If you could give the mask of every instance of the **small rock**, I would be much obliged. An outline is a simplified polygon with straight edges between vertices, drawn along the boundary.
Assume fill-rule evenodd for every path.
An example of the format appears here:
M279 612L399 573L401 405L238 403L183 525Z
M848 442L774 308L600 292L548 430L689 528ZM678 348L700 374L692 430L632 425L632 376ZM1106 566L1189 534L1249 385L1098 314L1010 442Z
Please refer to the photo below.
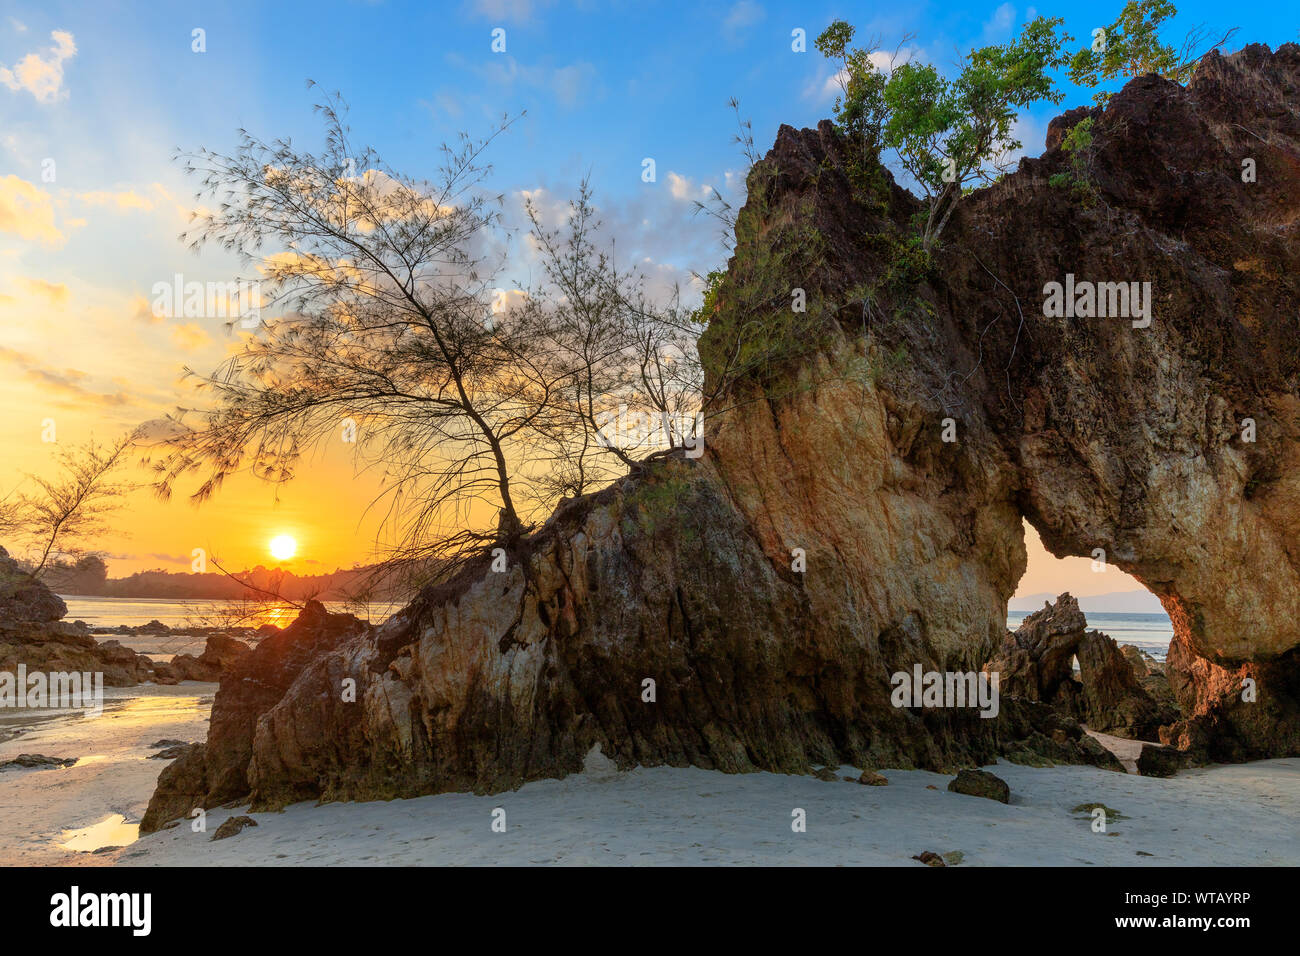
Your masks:
M49 769L73 766L79 758L57 758L39 754L20 754L15 758L0 763L0 770L12 768L33 769Z
M943 859L948 866L955 866L964 861L964 851L956 850L943 854Z
M928 866L937 867L945 867L946 864L943 858L939 854L929 851L924 851L919 855L912 856L912 859L920 861Z
M1173 777L1186 766L1184 755L1178 749L1145 743L1137 759L1137 770L1140 775L1158 777Z
M814 775L819 779L825 781L835 781L838 775L835 770L828 767L824 767L814 771Z
M868 770L862 773L857 782L864 785L875 786L886 786L890 782L881 774Z
M228 819L220 825L211 838L211 841L223 839L234 836L249 826L255 827L259 825L251 817L240 815Z
M1139 850L1135 854L1139 856L1154 857L1154 854Z
M184 745L188 742L181 740L168 738L164 738L156 741L149 745L149 749L157 749Z
M947 789L951 792L991 799L1004 803L1009 803L1010 791L1008 784L994 774L979 770L962 769L954 780L950 782Z
M926 789L933 790L938 790L937 786L930 784L932 785L926 785Z

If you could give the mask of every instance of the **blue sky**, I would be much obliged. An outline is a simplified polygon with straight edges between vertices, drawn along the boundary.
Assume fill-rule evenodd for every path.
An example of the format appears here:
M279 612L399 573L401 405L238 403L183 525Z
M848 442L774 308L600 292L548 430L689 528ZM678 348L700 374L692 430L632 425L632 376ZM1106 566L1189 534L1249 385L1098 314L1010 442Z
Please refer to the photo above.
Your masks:
M313 145L319 137L307 77L346 95L358 137L375 145L395 167L413 174L432 173L437 143L461 129L482 134L500 115L529 111L491 155L504 192L542 187L561 195L588 171L603 205L626 206L613 220L646 233L623 239L680 268L707 268L713 230L703 221L682 232L691 204L656 202L656 193L696 194L703 185L726 185L726 173L740 164L727 98L736 96L762 150L769 146L779 124L812 125L831 111L830 66L812 47L812 39L830 20L841 16L890 45L911 30L921 57L945 67L971 46L1005 39L1034 12L1062 16L1078 41L1118 13L1120 3L1016 3L787 4L748 0L675 4L482 0L476 3L349 2L207 3L9 3L0 26L0 63L8 65L48 44L51 30L66 30L75 37L77 53L63 63L64 96L54 104L0 90L3 166L19 174L44 156L61 157L59 185L89 189L157 181L184 186L170 154L175 146L229 148L237 127ZM1277 43L1296 37L1296 24L1281 4L1226 4L1184 0L1175 26L1241 27L1239 38ZM1026 149L1036 155L1047 120L1058 110L1047 104L1025 118ZM640 182L641 160L656 158L658 183ZM809 52L791 52L791 30L807 30ZM491 29L506 30L506 53L491 52ZM191 52L191 30L206 31L207 53ZM97 262L103 273L123 268L110 254ZM1087 93L1067 89L1067 106L1088 101Z
M790 4L751 0L671 4L554 0L468 0L447 4L342 0L301 2L155 3L8 0L0 12L0 401L1 493L50 457L36 423L57 417L61 440L113 434L176 406L182 364L209 371L234 343L218 323L159 323L146 306L152 285L182 271L188 279L223 281L250 270L213 251L196 258L176 241L187 221L194 188L172 157L177 149L233 149L240 126L266 139L286 136L310 150L320 146L320 124L311 107L322 91L305 88L308 77L348 98L355 139L375 146L392 167L414 176L435 175L439 144L462 130L481 136L502 116L528 112L492 149L493 184L515 219L525 190L545 209L558 210L585 174L622 256L635 257L655 284L688 283L691 270L706 272L726 260L715 222L693 214L692 201L714 185L734 200L742 160L728 98L737 97L761 152L769 147L780 123L809 127L832 112L834 69L811 43L832 19L844 18L890 47L911 31L911 55L947 70L970 47L1004 41L1035 13L1064 17L1077 46L1119 13L1122 3L819 3ZM295 490L288 505L266 498L264 510L214 504L201 520L141 503L141 526L168 528L171 539L130 544L145 564L159 555L183 555L224 522L234 534L260 534L284 509L362 511L368 492L354 482L346 491ZM1214 33L1239 25L1233 48L1251 40L1277 45L1298 36L1294 4L1183 2L1171 33L1176 38L1200 23ZM1034 108L1021 122L1026 151L1037 155L1050 117L1089 100L1092 92L1067 88L1063 105ZM656 160L657 182L642 182L642 161ZM792 51L794 29L806 30L808 52ZM493 29L505 30L505 53L492 52ZM324 561L349 563L344 541ZM205 53L192 51L194 29L204 30Z

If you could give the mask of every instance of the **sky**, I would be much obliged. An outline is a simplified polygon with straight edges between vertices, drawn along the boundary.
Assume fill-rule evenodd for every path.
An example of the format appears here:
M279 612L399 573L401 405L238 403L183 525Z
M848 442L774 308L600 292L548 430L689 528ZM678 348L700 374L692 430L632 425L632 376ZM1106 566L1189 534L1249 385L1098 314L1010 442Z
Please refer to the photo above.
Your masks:
M188 401L182 367L210 372L240 339L220 318L157 319L150 308L154 285L181 273L186 281L228 281L251 268L218 251L190 252L178 240L196 203L177 151L234 149L238 129L317 149L321 126L311 107L326 89L344 95L355 139L373 145L390 165L412 176L435 176L439 145L462 131L482 137L504 116L515 120L488 155L509 221L517 223L525 194L553 213L588 176L607 231L656 286L699 291L693 277L726 262L715 221L695 214L693 203L714 187L733 201L743 163L728 99L736 97L761 152L769 147L780 124L809 127L832 112L835 67L816 52L812 40L831 20L842 17L891 48L910 32L904 55L950 71L961 50L1009 39L1020 24L1038 14L1063 17L1076 45L1118 14L1121 3L850 3L692 2L683 4L498 0L453 3L377 2L80 3L7 1L0 10L0 409L0 498L20 485L26 473L49 473L54 447L119 435ZM283 533L298 539L293 571L313 573L366 561L376 532L372 481L357 477L342 445L325 449L305 476L277 490L249 479L235 480L202 508L134 492L116 533L101 541L114 576L148 568L187 570L195 547L236 568L271 563L267 542ZM1295 7L1267 2L1235 5L1186 0L1172 28L1177 36L1202 23L1212 32L1241 27L1232 44L1296 40ZM1102 593L1139 587L1117 570L1096 576L1085 559L1056 562L1030 537L1031 562L1020 592ZM1028 154L1038 155L1049 118L1092 95L1064 83L1065 103L1031 108L1018 126ZM643 181L644 160L655 160L655 182ZM805 30L806 51L793 50L795 30Z

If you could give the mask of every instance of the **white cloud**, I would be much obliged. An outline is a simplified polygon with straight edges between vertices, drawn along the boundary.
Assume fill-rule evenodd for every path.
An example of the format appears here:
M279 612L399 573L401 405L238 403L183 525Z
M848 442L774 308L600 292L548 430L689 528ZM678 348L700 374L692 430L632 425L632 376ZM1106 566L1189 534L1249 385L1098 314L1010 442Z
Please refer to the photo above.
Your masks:
M65 237L63 233L55 224L55 209L53 200L49 193L14 175L0 177L0 233L13 233L24 239L35 239L52 246L61 243Z
M66 91L62 89L64 61L74 56L77 51L73 34L57 30L50 33L54 44L46 49L44 58L40 53L29 53L11 69L0 64L0 82L14 91L27 90L41 103L52 103L67 96Z
M1013 27L1016 15L1016 10L1013 4L1009 2L1003 2L994 12L990 20L983 25L983 34L986 41L990 41L1005 38Z
M97 190L78 194L78 198L91 205L111 205L120 211L135 209L150 211L153 207L153 201L132 190L116 191Z
M547 5L546 0L473 0L470 6L477 13L486 18L498 21L526 22L531 20L537 9Z
M667 176L671 194L675 200L688 200L703 199L711 195L711 189L707 186L696 186L689 178L670 171Z
M521 65L517 60L509 56L497 56L477 70L484 79L509 90L517 86L549 90L564 108L574 108L597 88L598 75L595 66L583 60L560 68Z
M577 105L584 92L594 86L596 81L596 68L589 62L579 62L555 70L551 78L551 84L557 99L563 106L571 108Z
M766 16L766 10L754 0L738 0L729 10L723 22L723 33L730 40L735 41L745 29L763 20Z

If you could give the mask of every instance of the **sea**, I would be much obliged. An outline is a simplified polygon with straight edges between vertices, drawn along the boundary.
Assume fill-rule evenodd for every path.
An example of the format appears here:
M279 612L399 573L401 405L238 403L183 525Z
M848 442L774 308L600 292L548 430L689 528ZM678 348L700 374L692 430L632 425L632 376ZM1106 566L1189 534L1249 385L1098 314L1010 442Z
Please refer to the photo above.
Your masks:
M1150 654L1158 660L1164 661L1173 635L1172 622L1164 612L1150 613L1104 612L1086 611L1088 628L1102 632L1114 639L1117 643L1134 645ZM1012 630L1017 629L1029 611L1015 611L1008 614L1007 627Z
M176 630L195 624L212 623L224 615L235 616L245 608L239 601L177 599L146 599L61 595L69 608L65 620L82 620L93 627L138 626L154 619ZM1160 660L1165 659L1173 632L1171 620L1163 613L1087 612L1089 628L1104 632L1121 644L1133 644ZM117 638L122 644L165 661L170 654L202 652L204 637L134 635ZM323 602L330 611L347 611L376 623L382 622L401 605L381 602L371 604L359 614L357 608L338 602ZM297 617L297 608L287 605L258 606L255 620L247 622L247 627L269 622L283 627ZM1007 627L1014 631L1029 612L1016 611L1008 614Z
M204 650L206 635L190 635L183 632L188 627L227 625L233 627L255 627L267 623L285 627L297 617L300 609L290 604L258 604L254 606L238 600L197 599L125 598L60 594L67 606L66 621L81 620L93 628L114 628L121 625L136 627L155 620L178 632L164 635L96 635L98 640L117 640L124 646L162 662L167 662L176 654L188 653L196 656ZM374 602L361 608L342 602L324 601L324 606L330 611L351 613L373 623L381 623L402 605L388 602Z

